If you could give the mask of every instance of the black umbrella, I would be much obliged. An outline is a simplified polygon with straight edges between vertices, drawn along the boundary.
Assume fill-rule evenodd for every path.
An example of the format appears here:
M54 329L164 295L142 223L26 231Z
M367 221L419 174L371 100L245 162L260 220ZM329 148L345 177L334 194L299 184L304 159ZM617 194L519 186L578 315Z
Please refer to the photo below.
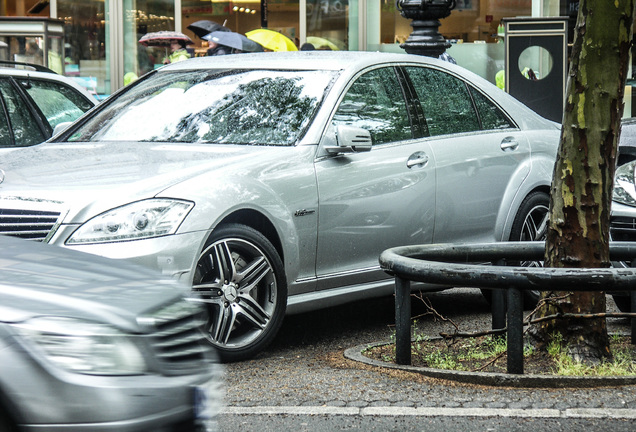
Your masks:
M216 31L217 32L212 32L202 37L204 39L225 46L246 52L263 52L263 47L259 44L249 39L245 36L239 33L234 32Z
M187 28L191 31L197 36L201 38L206 35L212 32L219 31L230 32L230 29L222 25L212 21L208 20L199 20L187 26Z

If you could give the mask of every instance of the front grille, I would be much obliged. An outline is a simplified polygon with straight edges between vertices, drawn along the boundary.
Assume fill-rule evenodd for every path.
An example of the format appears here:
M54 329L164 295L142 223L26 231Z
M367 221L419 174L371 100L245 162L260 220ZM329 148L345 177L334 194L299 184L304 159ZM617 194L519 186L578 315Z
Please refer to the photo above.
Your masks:
M17 209L0 209L0 234L13 236L25 239L40 241L44 240L54 227L61 213L53 211L25 210Z
M636 241L636 218L628 217L617 216L611 218L610 225L610 236L613 241Z
M210 349L200 328L203 322L204 311L197 305L184 300L170 305L151 314L143 316L138 320L142 325L151 324L155 330L152 334L152 343L156 357L160 363L170 371L176 372L180 370L196 368L200 366L202 362L209 360L208 354Z

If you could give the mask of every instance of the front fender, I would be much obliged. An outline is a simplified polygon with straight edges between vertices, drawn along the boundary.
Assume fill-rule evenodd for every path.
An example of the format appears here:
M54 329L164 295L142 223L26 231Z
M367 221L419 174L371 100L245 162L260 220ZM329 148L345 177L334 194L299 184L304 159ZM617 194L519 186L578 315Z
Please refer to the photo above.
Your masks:
M172 187L162 192L161 196L179 197L195 202L195 206L179 229L178 233L200 232L199 253L203 248L205 243L214 229L225 220L231 219L237 213L247 211L261 215L271 223L281 244L286 274L290 288L297 279L315 278L315 261L318 195L313 163L315 152L315 146L301 146L290 150L290 157L270 163L262 162L251 167L247 164L240 170L205 174Z

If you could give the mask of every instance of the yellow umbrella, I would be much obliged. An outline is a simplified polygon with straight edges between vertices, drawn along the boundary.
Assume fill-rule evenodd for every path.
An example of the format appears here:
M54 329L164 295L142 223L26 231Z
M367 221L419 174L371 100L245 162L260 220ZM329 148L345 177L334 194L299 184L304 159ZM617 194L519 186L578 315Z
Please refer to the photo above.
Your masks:
M306 38L307 42L312 44L316 49L325 49L322 47L326 47L331 50L339 50L339 48L336 44L329 40L324 38L312 36L310 36Z
M298 49L292 40L286 37L286 36L279 32L268 29L257 29L246 33L246 36L250 39L258 43L267 49L274 51L297 51Z

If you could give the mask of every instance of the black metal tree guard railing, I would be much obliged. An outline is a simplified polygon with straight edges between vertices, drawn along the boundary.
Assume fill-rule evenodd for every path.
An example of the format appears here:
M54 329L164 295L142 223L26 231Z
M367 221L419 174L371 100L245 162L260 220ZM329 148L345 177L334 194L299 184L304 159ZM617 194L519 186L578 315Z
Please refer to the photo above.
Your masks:
M380 257L380 266L387 272L395 276L396 342L396 364L411 365L411 282L421 282L438 285L433 289L439 290L439 285L454 287L472 287L493 289L493 330L505 328L507 319L507 369L510 374L523 374L523 315L522 290L545 291L629 291L631 295L631 311L636 311L636 268L622 267L584 269L506 266L503 262L543 261L545 243L541 242L504 242L479 244L444 244L397 247L384 251ZM622 242L610 244L610 257L613 262L631 262L636 259L636 242ZM632 344L636 344L636 318L632 316L631 321ZM507 313L501 296L494 295L505 291L507 295Z

